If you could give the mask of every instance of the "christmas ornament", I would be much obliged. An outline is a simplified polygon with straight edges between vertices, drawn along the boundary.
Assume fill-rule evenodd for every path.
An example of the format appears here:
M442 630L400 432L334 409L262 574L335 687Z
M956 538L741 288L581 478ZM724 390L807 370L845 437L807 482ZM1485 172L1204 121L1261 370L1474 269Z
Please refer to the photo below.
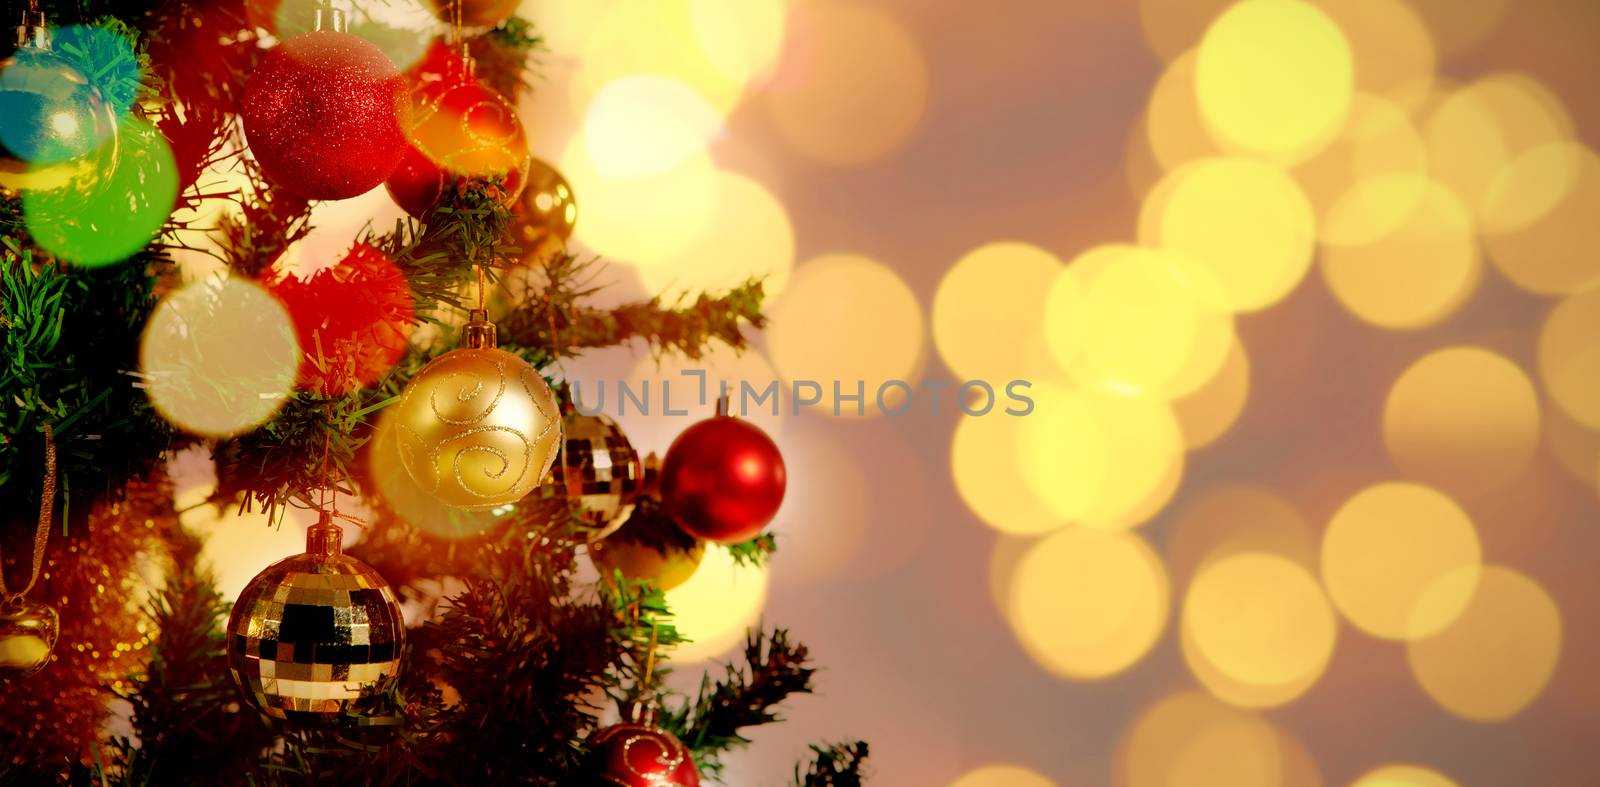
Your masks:
M549 164L540 159L532 158L526 171L526 183L520 207L524 217L522 228L525 239L535 246L551 239L563 245L570 238L577 219L577 205L572 189L564 177Z
M396 408L395 425L399 456L409 476L424 490L447 504L468 509L492 508L517 501L541 483L557 455L561 439L561 421L554 395L539 373L518 356L496 348L496 329L483 310L474 310L463 332L462 346L433 360L408 383Z
M436 16L443 21L473 27L489 27L497 25L510 17L518 8L521 0L429 0Z
M357 243L339 264L319 270L304 280L282 267L275 268L276 277L268 281L267 289L283 303L294 323L298 341L303 353L297 377L299 388L339 397L382 378L406 352L413 319L413 297L405 277L385 253L365 243ZM288 259L287 255L276 264L281 267Z
M484 84L467 80L446 86L426 85L414 93L413 123L409 136L411 145L401 163L387 181L388 190L397 203L414 217L424 218L450 185L463 182L492 183L504 204L511 205L521 193L529 160L528 141L514 105Z
M341 530L326 510L318 523L307 530L307 552L270 565L248 584L235 603L227 627L229 669L246 702L271 718L309 722L333 722L369 709L374 698L382 694L398 675L405 633L398 600L386 581L373 568L340 552Z
M0 190L13 197L23 190L45 191L66 188L85 193L109 176L116 163L119 130L115 108L85 76L51 49L51 41L41 13L24 13L24 24L18 28L19 49L0 63Z
M592 734L589 739L591 777L587 783L596 787L698 787L700 780L698 769L688 749L674 736L656 726L656 715L653 708L640 704L625 715L626 721L602 729Z
M14 593L9 590L5 581L3 556L0 556L0 679L27 677L41 670L48 663L59 633L59 619L55 610L48 605L27 601L23 598L37 582L43 562L55 502L56 480L56 453L52 427L46 423L44 428L45 442L45 474L39 515L33 541L28 579L22 588Z
M384 182L397 168L408 145L405 132L411 118L405 78L377 46L344 31L343 16L333 11L332 31L320 29L291 38L268 52L246 82L241 113L248 143L265 176L276 184L307 199L334 200L357 196Z
M552 481L568 498L592 540L602 539L622 526L634 509L643 473L639 457L617 423L603 413L585 415L568 405L565 409L564 437L562 455L552 468Z
M387 408L381 412L363 464L365 475L362 481L363 490L380 503L383 509L421 532L448 540L466 539L480 534L503 522L514 511L511 506L488 509L467 510L447 505L421 489L411 478L400 461L394 424L395 408Z
M780 452L769 436L748 421L725 415L725 399L717 416L690 426L671 443L659 471L662 505L685 532L707 540L728 544L744 541L758 534L777 512L786 489L786 469Z
M657 545L613 537L602 541L591 542L588 547L591 560L603 578L609 580L617 570L627 579L648 582L663 591L671 590L681 585L693 576L704 556L705 544L697 539L692 547L686 549L670 544Z

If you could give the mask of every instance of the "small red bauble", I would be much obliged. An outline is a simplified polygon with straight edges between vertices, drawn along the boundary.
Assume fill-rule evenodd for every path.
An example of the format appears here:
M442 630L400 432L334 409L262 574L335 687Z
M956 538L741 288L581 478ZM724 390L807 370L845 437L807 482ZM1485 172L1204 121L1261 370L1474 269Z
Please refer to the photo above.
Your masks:
M782 502L786 486L786 469L780 452L767 433L745 420L719 415L688 427L670 446L660 469L660 487L663 506L684 531L703 539L726 544L737 543L753 537L773 518Z
M466 81L451 83L420 84L415 92L415 123L410 132L411 145L403 161L386 183L396 202L414 217L423 218L441 196L448 182L496 180L503 191L499 200L510 206L522 192L530 156L527 138L514 106L498 93L478 82Z
M411 106L407 84L393 62L373 44L346 32L316 31L291 38L268 52L249 78L244 93L241 113L247 141L267 180L306 199L333 200L355 197L383 183L394 171L406 149Z
M698 787L700 781L698 769L686 747L671 734L653 727L637 724L617 724L598 731L588 741L591 752L591 785L609 787L620 785L624 787Z
M370 245L358 243L339 264L319 270L304 280L282 269L266 286L283 303L294 324L303 355L297 377L299 388L338 397L380 379L406 353L413 317L413 297L405 277L387 255Z

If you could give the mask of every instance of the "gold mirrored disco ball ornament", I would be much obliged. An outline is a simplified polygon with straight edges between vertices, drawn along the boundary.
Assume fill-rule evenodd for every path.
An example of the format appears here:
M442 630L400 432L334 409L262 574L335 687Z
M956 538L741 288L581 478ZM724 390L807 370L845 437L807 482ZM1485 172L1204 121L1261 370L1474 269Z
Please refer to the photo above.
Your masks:
M640 458L617 423L603 413L586 415L569 406L565 410L563 453L552 469L552 481L567 497L581 523L589 530L590 540L602 539L622 526L634 509L643 478L643 468Z
M463 509L487 509L518 501L542 482L558 452L563 431L556 398L543 377L519 356L496 348L496 331L483 310L474 310L463 331L462 346L433 360L408 383L394 414L395 440L403 467L420 488L445 503Z
M106 180L117 161L119 131L115 109L86 77L52 49L42 16L29 14L18 30L18 49L0 63L0 192L14 197L22 190L47 191L68 188L86 192Z
M321 520L307 531L307 552L270 565L249 583L236 601L227 626L229 671L247 703L272 718L308 723L381 723L382 717L363 717L399 675L405 631L398 600L387 582L371 566L341 553L341 530L324 511Z

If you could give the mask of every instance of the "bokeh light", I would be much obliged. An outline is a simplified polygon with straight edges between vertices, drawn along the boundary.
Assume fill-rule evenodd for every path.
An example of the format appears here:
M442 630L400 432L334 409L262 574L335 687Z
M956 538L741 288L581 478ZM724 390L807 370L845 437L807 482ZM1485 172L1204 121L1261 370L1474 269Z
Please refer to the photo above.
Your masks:
M724 49L714 57L703 45L694 0L621 0L607 4L602 15L578 35L583 39L571 86L572 105L579 111L611 83L630 76L651 75L672 79L690 88L724 116L743 98L746 83L754 73L739 73L726 67L739 56ZM751 38L741 45L751 51L775 51L784 31L781 25L752 26L743 33ZM563 31L563 35L570 35L589 21L578 15L557 23L574 29Z
M751 278L761 278L765 297L774 299L786 288L795 258L795 233L785 206L763 185L743 175L720 171L715 174L714 217L685 248L666 259L635 267L644 285L652 294L662 296L666 302L704 292L722 292L742 284Z
M81 191L71 188L24 191L21 204L29 232L37 246L77 265L95 267L117 263L140 251L158 235L175 205L179 175L172 151L164 136L147 122L131 116L122 119L115 164L105 167L110 174L93 190Z
M1336 642L1337 622L1332 608L1313 576L1302 566L1286 558L1266 553L1239 553L1204 565L1197 573L1185 598L1182 615L1182 640L1184 656L1197 678L1215 695L1231 703L1254 707L1275 706L1291 701L1315 684L1328 666Z
M740 566L724 546L707 545L703 559L692 577L682 585L666 592L666 603L672 614L672 621L679 633L691 641L670 651L667 656L673 663L686 664L717 658L744 641L748 628L757 622L765 605L769 584L768 567Z
M936 348L947 366L962 379L982 379L1000 383L1016 379L1036 379L1051 370L1052 362L1044 342L1046 307L1052 285L1063 266L1059 259L1043 249L1023 243L991 243L967 253L944 274L935 293L931 310L932 333Z
M1197 45L1210 23L1235 0L1138 0L1141 28L1147 43L1156 54L1168 61L1176 60L1186 51Z
M1430 621L1442 617L1439 612L1457 607L1459 597L1470 594L1470 602L1450 625L1429 636L1407 642L1407 658L1414 676L1428 695L1447 711L1459 717L1482 722L1502 721L1518 714L1541 694L1559 662L1562 644L1562 622L1559 607L1539 583L1516 570L1489 565L1481 570L1459 569L1435 581L1418 601L1415 615Z
M1172 787L1176 785L1226 785L1230 787L1279 787L1286 768L1279 733L1267 720L1250 711L1234 708L1199 692L1185 692L1163 698L1144 710L1120 739L1116 753L1113 783L1116 787Z
M1549 311L1540 333L1538 359L1540 376L1550 398L1573 419L1589 428L1600 429L1600 343L1594 340L1600 334L1600 288L1594 288L1564 299Z
M1123 671L1141 659L1155 643L1165 625L1170 603L1170 587L1159 558L1140 537L1130 534L1070 527L1037 543L1019 563L1012 576L1008 601L1012 629L1027 652L1041 667L1061 677L1077 680L1099 680Z
M1486 226L1495 226L1500 212L1510 210L1513 223L1526 208L1505 199L1490 200L1496 178L1517 156L1538 146L1571 139L1574 125L1558 99L1536 79L1520 73L1498 73L1479 79L1445 96L1427 116L1422 127L1429 149L1431 170L1435 178L1453 190Z
M918 43L893 16L870 5L836 2L817 2L798 5L792 10L783 55L774 77L763 94L767 108L782 138L807 158L835 166L858 166L877 160L901 145L921 122L929 89L927 67Z
M715 109L688 87L672 79L649 75L622 78L607 84L590 103L581 128L587 150L598 174L608 178L623 179L658 175L672 170L703 151L722 130L722 119ZM639 129L649 129L649 134L641 134Z
M293 324L285 308L258 285L243 279L228 277L186 284L166 297L154 310L145 326L140 349L141 377L149 399L163 417L181 429L206 437L228 437L253 429L277 412L293 389L300 353Z
M1540 411L1538 396L1530 380L1516 364L1502 356L1482 348L1462 346L1438 350L1416 361L1395 381L1386 400L1383 422L1385 444L1397 467L1406 475L1462 495L1473 495L1502 488L1526 470L1539 445Z
M804 468L804 472L789 473L782 513L769 529L776 534L783 559L771 562L776 583L807 583L832 581L844 573L854 559L865 553L869 528L884 526L874 513L898 503L880 500L873 494L867 469L853 453L833 441L806 431L793 430L781 436L778 442L788 468Z
M775 67L783 46L789 9L789 0L688 0L690 18L695 40L705 57L729 79L747 85L767 74Z
M1197 390L1172 401L1172 409L1178 421L1185 445L1192 451L1207 447L1223 437L1240 418L1248 402L1251 383L1251 371L1249 357L1243 342L1233 341L1221 367L1213 377Z
M1417 128L1402 107L1379 97L1357 92L1345 124L1339 135L1322 153L1295 167L1293 173L1316 213L1318 238L1328 245L1370 243L1398 228L1420 201L1427 165L1427 149ZM1393 183L1414 185L1416 193L1394 192ZM1375 183L1387 184L1374 195L1363 194Z
M920 304L905 282L887 265L862 256L838 254L813 259L796 269L783 296L773 304L765 339L774 364L786 381L813 380L823 387L821 402L813 407L832 414L836 403L832 386L836 380L844 394L854 396L857 381L864 381L867 401L860 406L869 417L879 412L874 394L885 380L907 380L921 361L923 348L923 317ZM840 414L855 415L858 405L853 402L839 402ZM953 409L947 396L943 406ZM898 403L885 401L892 410Z
M1141 241L1183 255L1209 269L1221 286L1228 307L1240 311L1257 311L1285 297L1303 279L1311 261L1315 231L1311 207L1300 188L1284 173L1273 165L1242 158L1209 158L1189 164L1172 173L1146 199L1140 215Z
M1460 617L1472 601L1482 550L1475 528L1467 513L1449 497L1426 486L1408 483L1382 483L1356 493L1334 514L1322 538L1321 577L1336 608L1356 626L1372 635L1388 639L1411 639L1433 635ZM1441 578L1452 575L1460 580L1452 584L1438 585ZM1421 603L1426 593L1429 603Z
M1220 154L1220 147L1212 137L1201 114L1195 90L1195 53L1191 49L1169 63L1152 90L1145 119L1145 143L1161 169L1169 171L1193 160Z
M1047 777L1031 769L1013 765L987 765L967 772L951 783L949 787L1056 787L1056 783Z
M1209 127L1227 144L1286 162L1304 159L1329 141L1341 126L1353 92L1354 76L1350 47L1338 25L1317 7L1299 0L1243 0L1222 13L1205 33L1197 51L1195 88L1201 112Z
M1410 5L1421 17L1427 25L1442 54L1451 54L1461 52L1478 44L1498 27L1511 0L1475 0L1465 3L1454 0L1409 0Z
M1025 481L1019 462L1020 441L1025 430L1030 428L1030 418L1022 418L963 415L957 423L950 451L951 471L957 491L969 509L983 522L1000 532L1021 535L1044 533L1062 526L1066 521L1035 496Z
M1354 781L1350 787L1459 787L1454 781L1433 770L1412 765L1386 765L1367 772Z
M1270 487L1254 484L1226 484L1205 489L1180 510L1167 537L1166 554L1175 581L1186 583L1200 570L1212 562L1238 554L1257 553L1278 555L1306 569L1314 568L1318 546L1310 524L1293 503Z
M1581 483L1594 486L1600 491L1600 430L1588 427L1574 420L1558 407L1548 407L1542 413L1542 423L1546 443L1557 461L1565 470Z
M1150 398L1084 390L1048 383L1033 387L1036 409L1017 442L1024 483L1057 517L1099 528L1120 528L1138 525L1157 513L1174 492L1182 476L1184 456L1181 434L1170 407Z
M1315 5L1328 14L1344 33L1351 51L1356 89L1383 96L1408 107L1414 106L1426 97L1432 85L1436 63L1436 53L1427 25L1404 0L1317 0Z
M237 505L225 504L220 506L204 502L214 488L201 485L179 493L174 501L181 525L201 539L200 562L214 573L216 589L223 599L232 602L260 571L278 560L305 552L306 543L305 530L314 520L306 513L293 509L283 510L281 519L275 521L262 512L240 512Z
M677 162L675 166L644 177L608 177L582 134L575 136L560 159L559 168L572 187L584 214L574 229L574 240L603 256L641 266L669 259L687 249L715 216L717 189L714 165L703 150Z
M1357 216L1392 216L1394 205L1410 203L1413 208L1394 226L1367 241L1324 246L1321 257L1323 278L1339 301L1363 322L1390 329L1418 329L1447 318L1467 300L1480 279L1481 261L1470 215L1450 191L1421 177L1406 175L1384 175L1365 181L1333 209L1341 222L1355 221Z
M575 59L581 56L590 37L615 6L629 0L591 0L581 3L573 3L566 0L523 0L516 14L526 19L537 20L539 33L544 44L556 58Z
M1556 142L1534 147L1509 162L1489 185L1485 209L1493 218L1485 228L1485 244L1496 267L1517 286L1539 294L1556 295L1578 292L1600 283L1600 259L1594 252L1600 245L1600 224L1593 220L1600 211L1600 158L1592 149L1572 143Z
M1220 288L1204 269L1179 256L1130 246L1099 246L1077 257L1059 276L1073 278L1073 283L1051 288L1046 322L1050 346L1056 360L1081 386L1129 393L1163 395L1186 393L1210 378L1226 358L1226 341L1231 338L1231 317L1217 305L1223 298ZM1202 333L1212 340L1201 346Z

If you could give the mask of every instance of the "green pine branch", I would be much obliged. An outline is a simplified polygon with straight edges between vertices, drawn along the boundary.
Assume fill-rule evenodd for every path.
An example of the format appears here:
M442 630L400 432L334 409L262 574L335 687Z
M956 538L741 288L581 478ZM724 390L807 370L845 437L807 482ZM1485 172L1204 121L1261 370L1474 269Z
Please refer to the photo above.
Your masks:
M753 628L748 635L743 653L744 665L724 664L724 678L713 682L708 674L704 679L696 700L689 706L668 714L662 726L677 735L692 751L703 772L718 774L723 769L722 756L750 742L739 733L743 728L782 721L775 708L792 695L812 693L815 668L810 665L810 655L805 645L790 640L787 630L777 629L768 634Z

